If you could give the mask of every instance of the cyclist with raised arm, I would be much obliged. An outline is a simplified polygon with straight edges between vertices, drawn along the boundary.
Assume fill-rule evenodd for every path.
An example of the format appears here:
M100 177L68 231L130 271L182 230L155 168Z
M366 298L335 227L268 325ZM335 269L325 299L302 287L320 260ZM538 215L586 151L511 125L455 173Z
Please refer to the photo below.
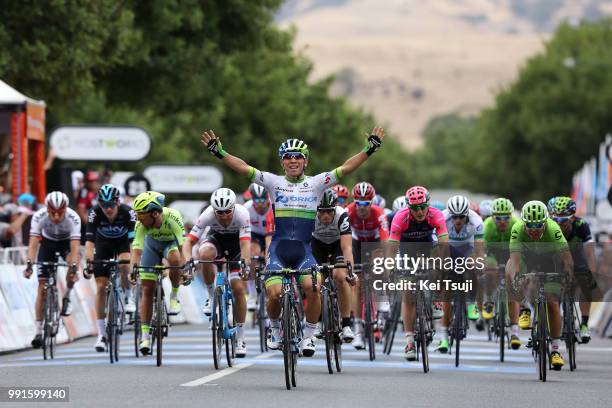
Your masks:
M272 213L271 209L271 205L268 192L261 186L254 183L249 186L251 199L243 205L248 211L250 219L251 231L251 256L264 256L266 246L265 242L267 219L268 215ZM255 310L257 296L254 279L249 279L247 283L249 295L247 306L249 311ZM252 262L250 270L254 271L257 266L256 262Z
M180 249L185 240L184 236L185 230L181 214L176 210L164 206L165 195L154 191L147 191L140 194L134 199L133 208L136 213L138 221L135 226L135 235L131 248L131 269L135 264L145 268L160 265L164 258L170 266L180 266L184 264ZM145 269L140 271L140 276L142 284L142 297L140 306L142 325L142 340L139 347L142 354L147 356L151 350L150 329L150 323L152 316L153 296L156 286L157 275L155 271L149 271ZM172 288L170 296L168 315L177 315L181 309L178 299L178 293L182 278L180 270L174 269L169 272Z
M553 219L561 228L564 236L568 242L574 264L574 275L576 279L584 300L579 302L582 318L580 326L580 334L582 343L588 343L591 337L588 325L592 295L597 286L596 282L593 277L593 272L597 272L597 265L595 253L595 244L591 234L590 227L587 221L582 218L575 215L576 211L576 204L570 197L562 196L551 198L550 212Z
M394 217L391 227L387 257L394 257L398 250L403 251L404 249L400 247L401 243L432 243L432 236L436 236L437 242L442 243L448 242L448 233L443 213L439 210L430 206L430 195L426 188L419 186L413 186L407 190L406 195L407 207L399 210ZM416 349L414 337L414 325L416 314L416 307L414 297L409 291L404 291L402 295L402 316L407 343L405 349L405 358L409 361L416 361ZM437 349L443 352L448 351L448 326L441 329L442 339Z
M521 220L512 227L510 244L510 257L506 267L506 274L508 282L514 282L515 278L534 269L538 272L559 272L572 273L573 263L567 242L559 226L550 218L545 204L539 201L529 201L523 207L521 213ZM552 339L550 360L553 369L560 370L565 363L560 351L561 321L558 295L559 285L547 283L544 288L547 298L548 321L550 326L550 335Z
M511 201L505 198L497 198L492 203L492 216L484 221L484 231L483 236L485 248L486 262L487 266L492 273L487 273L488 285L494 287L497 283L497 266L506 264L510 255L509 246L512 228L520 219L513 215L514 207ZM508 297L508 314L510 322L510 345L512 349L516 349L520 348L521 342L519 336L519 303L511 298L509 291L509 287L507 287ZM489 302L485 302L483 307L482 314L485 319L492 319L495 314L495 307L493 302L489 298ZM527 315L527 323L520 328L529 328L529 318Z
M69 200L67 195L59 191L54 191L46 195L45 202L45 207L33 214L30 230L30 237L27 255L28 266L24 271L24 276L29 279L33 272L31 268L32 261L36 258L38 262L58 262L57 253L70 265L74 264L79 265L80 260L81 221L77 212L68 207ZM43 305L46 294L45 290L45 284L53 270L51 266L38 267L38 287L35 305L35 336L31 343L34 348L40 348L42 344L42 321ZM79 275L68 273L66 277L67 290L63 297L61 315L70 316L72 309L70 301L70 294Z
M382 208L371 204L375 196L375 189L369 182L358 182L352 190L353 202L346 208L352 232L352 238L353 256L357 264L361 264L362 260L361 247L363 242L384 242L388 239L389 231L386 217ZM353 304L355 333L355 338L352 343L355 348L359 350L365 348L364 335L364 323L361 318L361 312L364 306L361 294L361 289L362 281L358 281L354 288ZM379 303L379 312L385 313L389 311L389 301ZM374 335L379 336L381 331L377 331Z
M345 208L349 205L349 200L350 196L348 188L344 185L340 184L338 184L332 187L332 188L336 194L338 202L338 206Z
M346 210L337 205L337 197L334 189L326 189L317 209L317 214L311 244L313 254L318 264L334 263L337 257L342 256L347 264L353 264L351 229ZM355 284L354 279L349 285L346 269L335 269L333 273L336 288L338 295L342 330L341 337L345 343L352 343L354 336L351 326L350 312L352 295L350 286Z
M269 250L266 272L280 271L284 268L305 269L313 267L316 263L309 245L314 227L317 207L325 189L338 183L341 178L353 172L380 148L384 135L383 128L376 127L368 137L363 151L350 158L341 166L331 171L311 177L305 176L304 171L308 164L309 154L307 145L299 139L289 139L282 143L278 152L285 174L281 176L255 169L239 158L231 155L224 151L218 137L211 131L203 132L202 141L211 154L220 159L233 170L250 178L250 181L265 187L271 195L275 220L275 230ZM268 313L271 323L267 344L270 349L278 349L281 343L279 318L281 309L280 300L282 278L277 275L268 278L265 283L268 301ZM315 353L314 335L321 308L319 291L305 290L307 296L306 319L303 338L299 346L301 353L308 358ZM302 276L298 282L305 288L310 288L313 284L311 276Z
M119 203L119 190L113 184L105 184L97 192L97 204L89 211L86 232L85 257L86 261L97 260L107 260L116 258L122 260L130 260L130 244L134 236L134 231L136 220L136 213L127 205ZM110 275L110 265L95 264L92 271L95 277L97 290L96 297L96 305L98 337L94 347L96 351L103 352L106 346L105 329L106 288ZM124 291L127 301L125 305L125 312L132 313L136 310L131 294L131 287L128 281L129 265L119 265ZM89 278L89 271L85 270L83 275Z
M192 229L188 234L182 249L185 258L188 262L194 257L200 260L212 261L218 259L226 259L230 261L248 261L251 257L251 225L249 217L249 211L243 206L236 203L236 194L229 188L219 188L213 192L210 199L211 205L200 215ZM246 357L246 344L244 340L244 325L247 310L246 299L246 286L240 275L240 265L231 265L229 277L233 295L235 300L234 311L236 322L236 357L241 358ZM211 315L211 303L214 293L214 283L217 266L213 264L204 264L202 267L204 280L209 294L203 310L206 315Z

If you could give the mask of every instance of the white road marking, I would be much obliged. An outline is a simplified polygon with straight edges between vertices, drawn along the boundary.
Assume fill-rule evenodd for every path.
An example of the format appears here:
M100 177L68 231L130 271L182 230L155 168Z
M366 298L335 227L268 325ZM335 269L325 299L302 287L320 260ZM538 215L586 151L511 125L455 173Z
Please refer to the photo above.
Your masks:
M239 364L232 367L229 367L218 372L186 383L179 385L185 387L193 387L202 385L221 378L232 374L249 367L255 364L255 363ZM253 358L255 359L262 359L272 357L275 353L267 353L265 354L261 354Z

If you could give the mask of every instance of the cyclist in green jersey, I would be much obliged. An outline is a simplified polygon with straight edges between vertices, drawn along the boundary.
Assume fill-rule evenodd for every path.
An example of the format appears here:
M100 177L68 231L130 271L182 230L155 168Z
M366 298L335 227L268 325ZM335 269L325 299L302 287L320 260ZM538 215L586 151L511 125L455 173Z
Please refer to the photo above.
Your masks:
M514 282L516 275L531 271L542 272L559 271L560 268L566 273L573 273L573 263L568 244L559 226L548 217L548 212L545 204L539 201L529 201L523 207L521 213L521 220L512 227L510 242L510 257L506 267L506 274L508 282ZM551 346L552 351L550 358L553 369L560 370L565 363L560 352L561 321L558 295L559 285L546 283L545 288L547 299L547 308L550 326ZM557 265L559 257L562 265Z
M506 198L497 198L492 202L491 207L492 216L488 218L484 221L484 231L483 235L485 248L487 269L487 292L482 314L483 318L488 319L492 319L495 314L494 306L491 297L498 280L496 268L500 264L504 264L508 261L509 255L509 245L512 229L516 223L520 222L519 218L512 214L514 207L512 202ZM513 349L518 349L521 343L518 334L519 326L517 322L519 313L519 303L515 301L511 300L509 295L508 312L510 318L511 328L510 344Z
M135 235L131 248L131 266L138 265L145 267L150 267L161 264L162 259L166 259L170 266L179 266L184 263L180 249L185 240L185 230L181 214L176 210L164 206L164 195L153 191L148 191L136 196L133 205L138 220L135 226ZM140 344L140 350L143 355L150 354L150 322L152 315L152 303L157 277L156 272L140 272L142 284L141 314L142 326L142 340ZM180 304L178 300L178 291L182 278L180 270L174 269L169 273L172 284L172 290L170 296L170 305L168 313L173 316L180 312Z

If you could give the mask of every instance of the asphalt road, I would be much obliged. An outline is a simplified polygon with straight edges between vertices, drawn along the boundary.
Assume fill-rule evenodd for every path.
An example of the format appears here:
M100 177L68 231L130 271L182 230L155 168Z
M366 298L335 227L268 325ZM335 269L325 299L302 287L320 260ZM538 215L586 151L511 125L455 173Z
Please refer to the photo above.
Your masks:
M505 363L499 363L497 345L472 328L462 348L461 366L454 368L454 355L443 355L430 350L431 371L424 375L420 362L408 363L403 358L403 338L395 342L392 354L384 357L380 344L376 361L370 362L365 351L356 351L349 344L343 347L343 372L330 375L327 370L323 343L317 342L317 352L313 358L300 358L298 365L297 389L285 390L282 356L280 352L259 353L258 333L253 329L247 329L248 357L237 361L233 369L224 364L219 371L213 368L210 333L207 325L181 325L171 327L169 337L165 340L163 367L156 367L154 356L135 358L131 331L124 335L119 363L110 365L107 353L96 353L93 349L94 337L59 346L55 360L44 361L40 349L0 356L0 385L13 387L42 386L68 386L70 403L56 403L51 406L99 407L138 406L188 407L193 406L253 407L272 406L310 407L315 406L353 407L367 406L409 407L545 407L555 403L561 406L608 407L612 405L612 340L594 339L587 345L578 345L577 371L571 373L567 364L561 372L549 372L547 383L540 383L530 350L507 351ZM0 403L0 406L42 406L41 403ZM526 340L528 332L522 332L522 340Z

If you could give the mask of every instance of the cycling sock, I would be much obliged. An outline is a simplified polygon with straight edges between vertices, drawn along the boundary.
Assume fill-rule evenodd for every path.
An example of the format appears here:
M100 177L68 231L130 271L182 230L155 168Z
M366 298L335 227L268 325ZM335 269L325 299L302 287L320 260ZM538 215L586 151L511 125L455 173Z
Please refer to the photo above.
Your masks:
M178 294L179 288L180 287L172 287L171 295L171 299L172 298L176 299Z
M70 296L72 289L72 288L68 287L70 288L67 288L65 293L64 298L68 298L66 299L70 300Z
M448 327L442 326L440 326L439 332L443 340L448 340Z
M342 318L342 327L350 327L351 325L351 319L348 317L344 318Z
M304 338L312 338L314 335L315 330L317 326L317 322L313 323L306 321L304 327L304 332L303 330L304 336Z
M35 324L35 334L42 334L42 321L36 321Z
M511 335L515 335L518 336L519 328L518 329L518 324L511 324Z
M588 315L583 315L582 318L582 325L588 325L589 317Z
M414 332L406 332L405 335L406 339L408 343L413 342L414 342Z
M143 340L146 339L150 339L150 326L146 324L142 324L141 329L142 336Z
M553 338L551 342L551 347L552 351L557 351L558 353L560 346L560 339L558 338Z
M105 323L104 319L97 319L96 322L97 322L98 334L100 336L104 336L105 332Z
M128 288L124 290L125 297L128 299L131 299L132 297L132 289L130 288Z
M208 284L206 285L209 298L210 299L212 300L213 296L213 286L212 284Z
M275 328L280 328L280 323L279 319L270 319L270 327Z
M354 325L356 329L357 330L361 330L362 324L363 326L363 321L361 319L357 318L355 318L354 321Z
M236 323L236 337L238 341L244 341L244 328L243 330L244 323Z

